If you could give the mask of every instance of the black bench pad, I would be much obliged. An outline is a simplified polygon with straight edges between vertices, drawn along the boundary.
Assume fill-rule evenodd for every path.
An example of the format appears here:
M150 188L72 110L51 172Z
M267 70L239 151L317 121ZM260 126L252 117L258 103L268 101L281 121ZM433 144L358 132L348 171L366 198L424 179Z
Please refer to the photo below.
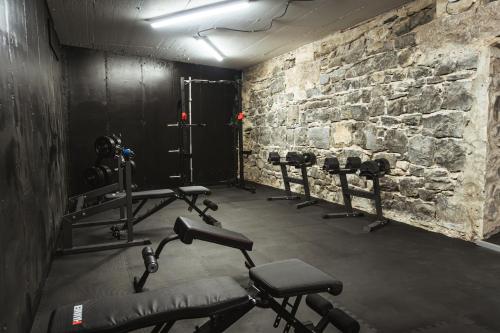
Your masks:
M157 199L168 198L173 197L176 195L174 191L169 189L159 189L157 190L142 191L132 192L132 200ZM105 198L109 200L113 199L122 198L126 195L123 191L118 193L105 194Z
M114 296L72 304L60 307L53 312L49 326L48 333L65 333L124 332L153 326L168 321L208 317L231 308L247 305L250 301L248 294L235 280L229 277L219 277L200 280L167 288L143 293L120 296ZM74 306L82 306L81 324L73 325Z
M180 194L187 195L198 195L203 194L208 195L212 192L207 188L202 186L186 186L184 187L179 187L178 190Z
M178 217L174 225L174 232L179 235L181 241L187 244L191 244L194 239L196 239L213 243L242 250L251 251L253 247L253 241L252 241L242 234L229 230L189 219L185 217Z
M169 189L160 189L156 190L142 191L136 192L132 192L132 196L133 200L154 199L159 199L163 198L174 197L175 196L175 192L173 190Z
M340 294L343 286L341 281L336 279L316 268L298 259L288 259L290 260L279 261L261 265L250 269L250 279L254 282L257 287L261 288L272 296L278 298L290 297L323 292L328 292L334 295Z

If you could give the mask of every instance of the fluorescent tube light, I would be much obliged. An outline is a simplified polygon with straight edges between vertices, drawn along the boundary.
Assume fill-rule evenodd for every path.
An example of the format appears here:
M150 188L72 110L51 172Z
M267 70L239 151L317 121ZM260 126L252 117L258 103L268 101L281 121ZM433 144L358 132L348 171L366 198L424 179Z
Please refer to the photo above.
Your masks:
M205 36L201 37L197 37L198 42L204 44L209 51L212 56L218 61L221 62L224 60L224 56L218 48Z
M175 24L185 23L191 21L195 21L201 18L210 16L223 14L243 9L249 7L249 0L232 0L228 1L222 1L211 4L177 12L154 18L148 20L153 28L159 28Z

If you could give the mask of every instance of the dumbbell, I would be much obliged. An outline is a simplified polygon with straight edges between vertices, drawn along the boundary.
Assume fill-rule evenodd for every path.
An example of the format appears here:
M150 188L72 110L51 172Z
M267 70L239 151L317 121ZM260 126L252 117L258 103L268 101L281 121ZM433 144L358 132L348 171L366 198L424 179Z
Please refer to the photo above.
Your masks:
M325 159L323 167L323 170L333 174L339 173L340 171L340 164L338 158L334 157L325 158Z
M371 161L367 161L363 163L360 167L360 175L363 176L367 176L371 177L376 176L381 177L390 172L390 164L388 160L381 158L383 159L379 159Z
M118 136L114 135L104 136L98 137L95 141L94 145L95 151L99 158L113 158L117 153L121 145L121 140Z
M98 188L106 185L106 176L103 170L97 166L96 166L85 169L84 174L84 178L87 185L94 189L94 188Z
M348 157L346 161L345 168L353 172L356 172L360 167L362 163L361 158L359 157Z
M309 167L316 164L317 162L317 158L315 154L311 152L307 152L303 154L303 161L305 165Z
M304 156L301 154L297 152L288 152L285 159L288 164L292 166L298 166L304 163Z
M268 162L273 164L274 165L279 165L279 164L281 160L280 154L277 152L270 152L268 158Z
M389 173L391 168L390 163L387 159L383 158L382 158L374 160L376 161L379 166L379 170L381 174L382 172L384 175Z

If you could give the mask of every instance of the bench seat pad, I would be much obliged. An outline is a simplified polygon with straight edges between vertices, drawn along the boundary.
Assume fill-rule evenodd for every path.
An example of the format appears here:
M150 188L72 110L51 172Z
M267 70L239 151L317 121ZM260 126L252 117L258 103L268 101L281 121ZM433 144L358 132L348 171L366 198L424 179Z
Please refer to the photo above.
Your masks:
M205 279L157 290L142 293L119 296L113 296L61 306L52 313L48 333L56 333L127 332L133 330L149 327L168 321L208 317L212 315L231 308L247 305L250 301L248 294L235 280L229 277L218 277ZM75 306L81 306L81 317L79 317L77 308L76 320L81 319L81 323L73 323Z
M175 196L175 192L170 189L157 189L159 190L154 190L142 191L132 192L132 198L133 200L156 199L169 198ZM124 192L120 192L116 193L106 194L105 198L109 200L120 198L124 198L125 194Z
M253 247L253 241L252 241L242 234L226 229L206 224L206 223L195 221L185 217L178 217L174 225L174 232L179 236L181 241L186 244L191 244L196 239L221 245L247 251L251 251Z
M207 188L202 186L187 186L183 187L179 187L178 189L179 193L183 194L184 195L198 195L203 194L208 195L212 192Z
M328 292L334 295L340 294L343 286L341 281L334 278L320 270L298 259L288 259L290 260L279 261L261 265L251 268L249 273L251 280L255 283L257 287L261 288L274 297L278 298L291 297L301 295L305 295L323 292Z

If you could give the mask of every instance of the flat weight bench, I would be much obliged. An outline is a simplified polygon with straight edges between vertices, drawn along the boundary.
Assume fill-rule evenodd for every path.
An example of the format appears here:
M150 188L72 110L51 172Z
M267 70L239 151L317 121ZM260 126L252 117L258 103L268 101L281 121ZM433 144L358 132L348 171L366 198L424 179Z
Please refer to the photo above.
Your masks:
M144 328L153 327L152 332L169 332L176 321L197 318L210 318L203 325L195 329L196 333L223 332L255 307L270 308L278 314L273 327L278 327L282 318L286 323L283 332L287 332L294 326L295 332L308 333L323 332L327 325L332 324L342 332L351 333L359 332L359 324L344 312L334 308L330 302L315 293L326 292L336 296L343 290L341 282L312 266L297 259L292 259L253 267L250 271L250 278L254 285L248 291L244 289L231 277L220 277L200 280L167 288L143 293L109 297L62 306L52 313L48 333L120 333ZM317 325L301 322L295 317L302 298L307 295L307 304L322 317ZM288 303L290 297L296 297L292 305ZM274 298L283 298L282 305ZM291 306L291 310L286 309Z
M206 208L202 209L197 206L197 200L199 195L210 195L211 191L207 188L202 186L187 186L185 187L181 187L176 191L169 189L163 189L132 192L132 201L135 203L139 202L133 213L134 220L133 224L135 225L169 205L177 200L182 200L188 204L188 211L195 210L207 224L220 226L220 222L207 213L208 209L215 211L218 209L218 205L206 198L203 202ZM147 202L152 199L162 199L162 201L154 206L144 213L138 216L141 210ZM120 226L113 226L111 229L115 238L120 239L122 230L126 230L126 225L124 224ZM124 197L126 193L120 192L105 195L105 199L109 200Z

